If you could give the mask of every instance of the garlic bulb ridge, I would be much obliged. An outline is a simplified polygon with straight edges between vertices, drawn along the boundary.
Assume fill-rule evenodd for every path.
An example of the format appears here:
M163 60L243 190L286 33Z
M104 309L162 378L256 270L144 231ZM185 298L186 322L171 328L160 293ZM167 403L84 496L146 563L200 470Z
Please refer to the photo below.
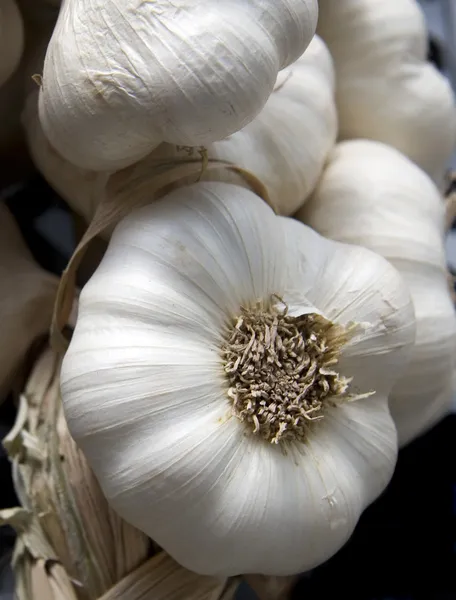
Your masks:
M202 574L227 575L250 573L285 575L307 570L329 558L349 538L364 508L381 493L393 473L397 449L396 431L388 410L388 393L406 366L416 332L410 296L398 273L383 258L367 250L327 240L295 220L278 216L253 192L227 183L203 182L175 190L161 200L133 212L117 226L101 264L81 293L77 324L62 367L62 399L70 431L86 455L110 503L122 517L150 536L183 566Z
M447 79L426 61L427 45L427 32L426 23L419 4L414 0L321 0L318 31L328 46L334 59L337 79L336 95L340 126L340 136L342 140L365 138L379 141L395 147L426 171L438 185L442 183L444 172L456 143L456 111L453 91Z
M393 389L390 399L391 411L397 427L400 445L404 445L427 430L449 411L455 390L454 383L456 368L456 318L447 283L444 247L444 203L438 190L428 176L409 160L391 147L373 141L353 140L338 144L331 155L328 165L311 199L298 213L298 218L329 238L365 246L387 258L402 275L411 292L417 323L417 335L409 367Z
M224 138L245 126L259 113L273 89L278 72L298 58L309 44L315 31L317 16L317 0L214 0L202 3L198 0L162 0L153 2L108 0L64 0L46 57L39 103L40 120L50 142L63 156L78 166L98 170L114 170L130 165L148 154L162 142L190 146L205 145Z

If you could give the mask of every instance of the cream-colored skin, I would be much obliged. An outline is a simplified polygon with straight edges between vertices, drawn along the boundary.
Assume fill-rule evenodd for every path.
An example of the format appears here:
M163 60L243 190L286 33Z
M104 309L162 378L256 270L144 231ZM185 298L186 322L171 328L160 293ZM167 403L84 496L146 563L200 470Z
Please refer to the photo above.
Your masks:
M341 139L366 138L383 142L397 148L427 172L439 186L456 142L456 113L453 93L448 80L426 61L427 47L427 32L425 20L417 0L321 0L318 31L328 45L335 63L337 84L337 100Z
M66 158L78 166L96 170L109 170L123 168L146 156L163 141L180 145L205 145L224 138L242 128L259 113L273 89L278 72L296 60L307 47L315 31L318 9L317 0L163 0L151 2L139 0L64 0L58 22L46 56L39 106L40 118L46 135L53 146Z
M251 573L284 575L305 571L325 561L347 541L364 509L381 493L393 473L396 457L396 431L388 410L388 393L407 363L415 333L412 301L398 273L381 257L365 249L329 241L295 220L277 216L257 195L236 185L206 182L173 191L170 195L129 215L117 227L99 268L82 291L76 328L64 360L61 377L64 409L71 433L87 457L110 503L122 517L150 536L182 565L201 574L228 575ZM342 349L337 371L352 379L355 393L376 392L372 395L326 407L323 420L313 423L304 442L292 441L282 448L253 434L233 413L220 349L227 335L227 325L239 316L241 308L279 295L292 316L316 312L345 327L354 321L363 324Z
M274 91L258 116L242 130L219 142L215 142L206 148L208 158L227 161L251 172L265 185L273 205L279 214L288 215L296 211L312 192L320 175L328 155L335 143L337 132L337 117L334 98L334 75L332 61L325 44L316 35L302 57L279 74ZM29 99L24 119L29 145L35 164L54 188L64 197L74 210L90 222L108 179L107 175L76 167L61 157L50 145L37 119L36 96ZM152 189L154 163L160 159L186 158L188 151L169 144L162 144L156 151L116 177L130 196ZM225 168L216 170L208 169L203 178L234 183L247 186L247 182L239 175ZM198 174L180 181L180 185L196 180ZM109 194L116 193L111 181ZM194 149L193 156L198 158L199 154Z
M54 299L57 288L57 278L41 269L34 261L23 240L15 221L4 204L0 202L0 312L1 334L0 357L0 401L4 399L9 390L14 376L32 342L39 336L46 333L50 325Z
M24 44L24 31L22 18L15 0L2 0L0 4L0 86L6 82L15 71L22 55Z
M298 218L329 238L365 246L387 258L398 270L408 284L413 300L417 324L417 335L409 369L394 387L390 399L391 411L397 427L400 445L404 445L427 430L449 411L455 390L456 356L456 317L447 282L444 248L444 202L430 178L408 159L392 148L376 142L359 140L340 143L335 148L326 169L312 198L298 213Z

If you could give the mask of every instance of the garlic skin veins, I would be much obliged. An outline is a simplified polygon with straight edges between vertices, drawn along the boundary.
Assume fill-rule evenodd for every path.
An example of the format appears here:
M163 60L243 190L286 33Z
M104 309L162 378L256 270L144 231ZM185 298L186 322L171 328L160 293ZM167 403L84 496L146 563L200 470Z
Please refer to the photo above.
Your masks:
M39 114L44 131L50 142L66 159L80 167L96 170L111 170L123 168L143 158L162 142L192 146L205 145L224 138L245 126L259 113L273 89L278 72L296 60L307 47L315 32L318 10L317 0L209 0L203 3L199 0L161 0L153 2L138 0L64 0L46 56L39 102Z
M257 177L266 187L276 212L282 215L289 215L295 212L312 193L337 136L337 118L334 95L334 71L331 57L324 42L315 35L304 54L293 64L279 73L274 90L258 116L244 128L223 140L206 146L208 160L223 160L247 170ZM107 174L79 168L67 161L54 150L46 139L37 116L36 91L28 100L23 118L29 146L35 164L47 180L70 205L76 211L90 222L107 182ZM198 149L184 148L162 143L156 150L134 165L111 178L108 192L111 196L117 193L114 178L118 189L128 190L128 196L147 193L153 183L154 164L159 160L167 159L171 161L186 158L189 153L199 159ZM203 174L202 179L232 183L246 187L248 183L238 174L225 168L210 168ZM178 185L195 182L198 174L180 179Z
M54 299L57 289L57 278L51 274L46 272L35 263L22 238L16 222L4 204L0 202L0 285L2 292L0 297L1 340L0 355L0 401L4 400L9 391L14 377L33 341L40 336L46 333L50 325Z
M341 140L367 138L391 145L407 156L429 174L440 187L456 141L456 110L454 96L450 83L427 59L428 34L425 18L419 3L414 0L320 0L318 32L328 45L334 60L337 80L336 93Z
M109 502L122 517L150 536L182 565L201 574L230 575L245 573L284 575L305 571L326 560L348 540L363 510L383 491L394 470L397 448L396 432L386 404L390 387L406 365L415 334L413 312L408 292L396 271L383 258L366 250L329 241L296 221L278 216L254 193L231 184L206 182L175 190L160 201L131 213L115 230L101 264L81 293L77 325L62 366L61 385L63 404L70 431L90 463ZM232 357L224 355L228 346L252 362L257 351L259 366L249 370L250 391L272 343L292 372L297 362L288 349L304 343L315 350L315 338L284 335L281 348L276 334L281 330L285 306L290 319L328 320L348 335L331 369L347 379L348 392L358 398L324 398L319 420L309 420L304 442L291 439L274 444L264 422L256 435L253 417L267 421L275 411L291 411L284 398L276 398L276 408L266 402L266 418L257 395L244 405L244 422L234 404L236 395ZM236 346L237 334L260 323L254 318L240 319L244 311L265 310L267 318L277 317L276 325L263 333L271 342L260 348L253 338ZM321 397L331 376L317 357L319 385L312 384L309 393ZM288 377L273 361L269 376ZM335 349L329 337L321 352Z
M444 246L445 207L439 191L427 175L398 151L383 144L365 140L354 140L340 143L334 149L327 167L311 199L297 214L297 218L331 239L365 246L387 258L401 274L410 289L416 315L417 333L409 367L394 387L390 397L391 411L398 431L399 443L403 446L430 428L449 412L455 389L454 385L456 369L456 317L447 282Z
M2 0L0 7L0 86L4 84L15 71L20 61L22 55L24 44L24 30L22 17L15 0Z

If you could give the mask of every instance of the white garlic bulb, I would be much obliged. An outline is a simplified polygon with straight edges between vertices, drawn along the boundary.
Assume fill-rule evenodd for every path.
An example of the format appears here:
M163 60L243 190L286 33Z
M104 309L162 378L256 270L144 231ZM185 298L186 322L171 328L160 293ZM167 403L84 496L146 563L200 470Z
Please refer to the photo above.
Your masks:
M315 186L337 135L337 118L334 97L334 73L330 54L321 39L315 36L303 56L279 74L274 91L258 116L242 130L207 147L207 159L226 161L249 171L265 185L276 211L280 214L289 215L296 211L311 193ZM36 95L28 100L24 120L29 146L36 165L50 183L70 205L88 221L92 218L99 199L108 181L106 174L79 168L62 158L47 142L37 116ZM161 159L174 160L187 157L189 149L162 143L153 153L117 176L117 186L111 181L108 192L112 195L120 188L127 190L129 196L147 191L153 181L155 163ZM238 174L225 168L211 169L204 172L203 179L222 181L247 186L247 182ZM200 174L198 170L192 178L185 177L179 181L179 185L195 181ZM199 157L195 148L192 155Z
M362 511L381 493L393 473L396 457L396 432L387 407L389 389L405 367L414 337L414 318L409 294L397 272L381 257L364 249L331 242L295 220L278 216L254 193L232 184L205 182L176 190L163 199L131 213L117 226L100 266L82 291L76 328L63 364L61 386L65 413L71 433L87 457L110 503L122 517L149 535L181 564L201 574L229 575L247 573L286 575L306 570L326 560L348 540Z
M456 364L456 318L447 283L444 249L444 203L436 187L425 173L397 151L385 145L370 141L356 140L338 144L332 154L330 161L312 198L298 213L297 217L328 237L344 242L359 244L377 252L389 260L403 276L411 291L417 322L417 335L409 369L393 389L390 399L391 409L398 431L400 444L404 445L428 429L449 411L455 390L454 383Z
M0 86L5 83L16 69L22 55L24 44L24 31L22 18L15 0L2 0L0 4ZM5 118L3 114L2 120Z
M1 340L0 353L0 400L4 399L10 388L13 378L32 342L40 336L46 333L50 325L54 299L57 289L57 278L41 269L34 261L23 241L17 225L5 205L0 201L0 286L2 291L0 297Z
M65 0L46 56L39 105L41 123L50 143L67 159L80 167L96 170L114 170L130 165L147 155L162 142L192 146L209 144L241 129L259 113L273 89L278 72L300 57L314 35L318 11L317 0L234 0L230 1L164 0L158 3L135 0Z
M335 63L337 84L337 100L341 139L366 138L383 142L398 149L421 167L440 185L448 162L456 142L456 112L453 93L449 82L426 60L427 44L427 31L424 17L417 0L321 0L318 31L328 45Z

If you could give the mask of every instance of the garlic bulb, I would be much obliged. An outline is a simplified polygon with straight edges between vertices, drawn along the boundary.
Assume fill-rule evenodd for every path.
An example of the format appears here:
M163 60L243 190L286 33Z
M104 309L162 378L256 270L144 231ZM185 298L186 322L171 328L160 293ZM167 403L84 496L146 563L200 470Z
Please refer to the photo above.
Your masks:
M419 4L414 0L321 0L318 31L328 45L335 63L337 83L337 100L341 139L367 138L380 141L395 147L421 167L440 185L456 141L456 113L453 94L449 82L426 60L427 44L426 23Z
M359 140L339 143L333 152L328 166L311 200L298 213L298 217L324 235L343 242L360 244L377 252L389 260L403 276L411 292L417 321L417 335L409 369L393 389L390 399L391 409L398 431L400 444L404 445L432 426L449 410L455 389L453 382L456 364L456 319L447 283L443 240L444 234L444 204L437 189L425 173L394 149L380 143Z
M233 184L206 182L175 190L162 200L131 213L117 226L100 266L81 293L76 329L63 363L61 387L65 413L71 433L84 452L113 508L125 519L150 536L182 565L201 574L226 575L250 573L285 575L300 572L324 561L348 540L362 511L381 493L393 472L396 456L396 433L386 405L390 387L405 367L414 337L414 320L410 297L397 272L381 257L364 249L331 242L291 218L279 217L255 194Z
M207 147L208 160L227 161L251 172L265 185L276 211L287 216L296 211L314 189L330 151L334 145L337 133L337 118L334 99L334 75L331 57L324 43L316 35L303 56L292 65L280 73L274 90L260 114L242 130ZM24 121L29 145L35 164L50 183L70 205L89 222L108 180L106 174L78 168L61 157L47 142L37 116L36 95L28 100ZM127 190L129 196L148 190L153 179L154 165L160 159L176 160L185 158L191 149L162 144L150 155L116 176L116 185L112 179L109 186L109 194L116 194L120 188ZM203 179L221 181L246 186L247 182L237 173L226 168L211 168L204 173ZM195 176L179 179L179 185L195 181L200 173L199 169ZM198 157L197 149L193 149L193 156Z
M23 241L15 221L4 204L0 202L0 286L2 290L0 299L1 337L0 364L0 401L8 392L13 378L32 342L39 336L45 333L50 325L54 298L57 288L57 278L41 269L34 261Z
M24 40L23 21L15 0L2 0L0 7L0 86L5 83L16 69L18 65L23 51Z
M67 159L80 167L96 170L115 170L134 163L148 154L162 142L188 146L205 145L224 138L245 126L259 113L273 89L278 72L300 57L314 35L317 17L317 0L233 0L229 2L190 0L163 0L157 3L137 0L65 0L46 56L39 106L40 119L49 142Z

